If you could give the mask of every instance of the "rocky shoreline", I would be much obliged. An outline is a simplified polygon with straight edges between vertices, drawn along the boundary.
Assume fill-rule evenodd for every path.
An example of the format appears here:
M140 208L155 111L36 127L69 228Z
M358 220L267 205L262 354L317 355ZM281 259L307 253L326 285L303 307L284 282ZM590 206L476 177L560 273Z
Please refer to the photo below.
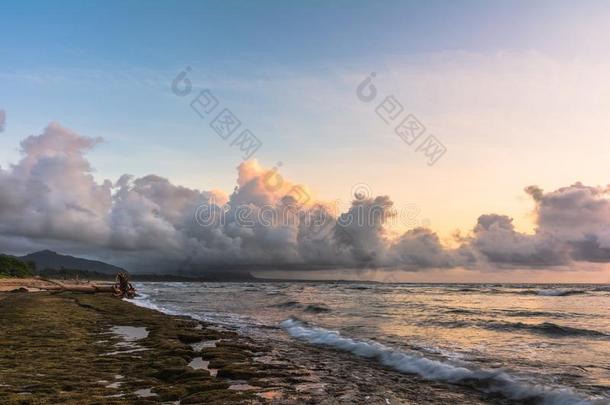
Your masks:
M499 399L489 398L469 388L433 383L398 373L339 352L312 347L295 341L291 346L278 345L274 342L264 342L185 317L167 315L117 299L108 294L56 293L47 292L29 293L0 293L0 403L19 404L79 404L88 403L111 404L127 403L142 404L164 403L185 404L269 403L288 404L350 404L357 403L388 404L423 403L440 404L453 403L468 404L499 403Z
M289 378L293 372L269 365L255 365L253 357L262 355L270 349L229 331L222 331L187 318L170 316L135 306L106 294L50 293L0 293L0 403L141 403L178 402L185 404L212 403L251 403L264 402L271 394L273 378ZM144 336L136 337L121 332L128 327L145 332Z

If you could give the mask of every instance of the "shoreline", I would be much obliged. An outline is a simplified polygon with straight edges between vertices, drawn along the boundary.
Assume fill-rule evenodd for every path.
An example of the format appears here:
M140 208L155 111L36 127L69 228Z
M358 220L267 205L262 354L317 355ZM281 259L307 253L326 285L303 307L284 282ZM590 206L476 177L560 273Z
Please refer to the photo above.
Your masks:
M466 404L509 403L498 398L492 398L466 387L430 382L411 375L402 374L379 365L337 351L310 346L296 340L287 345L278 345L274 342L259 340L184 316L170 315L117 299L110 294L98 294L37 292L33 293L0 293L0 345L0 403L185 403L272 403L291 404L314 403L367 403L380 404L429 403L433 404L456 403ZM122 334L126 331L146 331L145 337Z
M208 403L258 403L275 394L271 390L274 378L288 378L293 373L271 366L255 367L253 358L271 350L233 332L216 330L212 325L139 307L115 298L111 294L53 293L43 292L21 293L0 293L0 345L0 402L5 403L142 403L179 402L185 404ZM141 333L135 335L128 333L135 330Z

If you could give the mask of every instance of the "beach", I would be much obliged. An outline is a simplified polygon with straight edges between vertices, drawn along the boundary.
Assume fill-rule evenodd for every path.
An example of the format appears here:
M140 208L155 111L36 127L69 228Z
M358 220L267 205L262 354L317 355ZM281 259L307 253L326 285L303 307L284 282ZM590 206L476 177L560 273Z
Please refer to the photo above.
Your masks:
M418 376L401 374L387 367L338 351L322 349L295 340L288 346L243 335L211 323L182 316L169 315L117 299L110 294L57 293L40 291L32 293L18 292L0 294L0 402L9 404L158 403L192 404L263 403L293 404L310 403L364 403L383 404L452 403L469 404L500 403L504 401L468 388L424 380Z

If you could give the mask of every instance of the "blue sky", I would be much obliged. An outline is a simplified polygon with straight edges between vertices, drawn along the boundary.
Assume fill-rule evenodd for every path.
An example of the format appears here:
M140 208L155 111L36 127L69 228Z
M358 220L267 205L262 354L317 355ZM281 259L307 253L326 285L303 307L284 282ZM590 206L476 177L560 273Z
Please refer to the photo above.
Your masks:
M44 2L26 1L3 3L0 30L0 108L7 111L6 131L0 135L0 166L17 161L19 140L39 132L53 120L84 135L104 137L105 142L89 155L97 177L115 180L123 173L163 175L180 184L203 189L232 190L240 155L219 138L190 109L187 101L171 94L170 82L186 65L194 68L191 77L197 88L210 88L264 143L257 159L268 168L281 161L285 175L309 185L323 197L349 199L352 184L367 182L375 193L391 195L398 204L417 203L433 226L448 235L455 228L468 229L482 211L508 212L522 229L530 229L531 202L521 191L529 183L552 189L578 180L594 184L605 183L607 142L600 135L606 127L604 89L592 98L578 89L596 87L604 78L608 54L607 3L558 1L436 1L432 2L382 1L218 1L134 1ZM378 73L380 90L396 95L450 150L437 166L430 168L377 120L371 106L363 106L354 95L356 85L372 70ZM573 129L558 124L553 117L575 115ZM574 154L590 153L588 161L568 163ZM561 94L548 94L559 85L567 87ZM582 135L579 142L569 136L575 131ZM512 94L523 83L526 88ZM586 146L599 145L592 152Z

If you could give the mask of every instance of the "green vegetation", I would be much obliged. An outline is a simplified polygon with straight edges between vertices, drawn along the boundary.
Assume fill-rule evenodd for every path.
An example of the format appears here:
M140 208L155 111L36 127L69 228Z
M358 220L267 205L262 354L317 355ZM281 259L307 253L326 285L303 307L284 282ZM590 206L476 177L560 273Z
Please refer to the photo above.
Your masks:
M32 263L26 263L16 258L9 256L4 255L0 255L0 278L5 277L16 277L20 278L29 277L33 276L35 272L35 265Z

